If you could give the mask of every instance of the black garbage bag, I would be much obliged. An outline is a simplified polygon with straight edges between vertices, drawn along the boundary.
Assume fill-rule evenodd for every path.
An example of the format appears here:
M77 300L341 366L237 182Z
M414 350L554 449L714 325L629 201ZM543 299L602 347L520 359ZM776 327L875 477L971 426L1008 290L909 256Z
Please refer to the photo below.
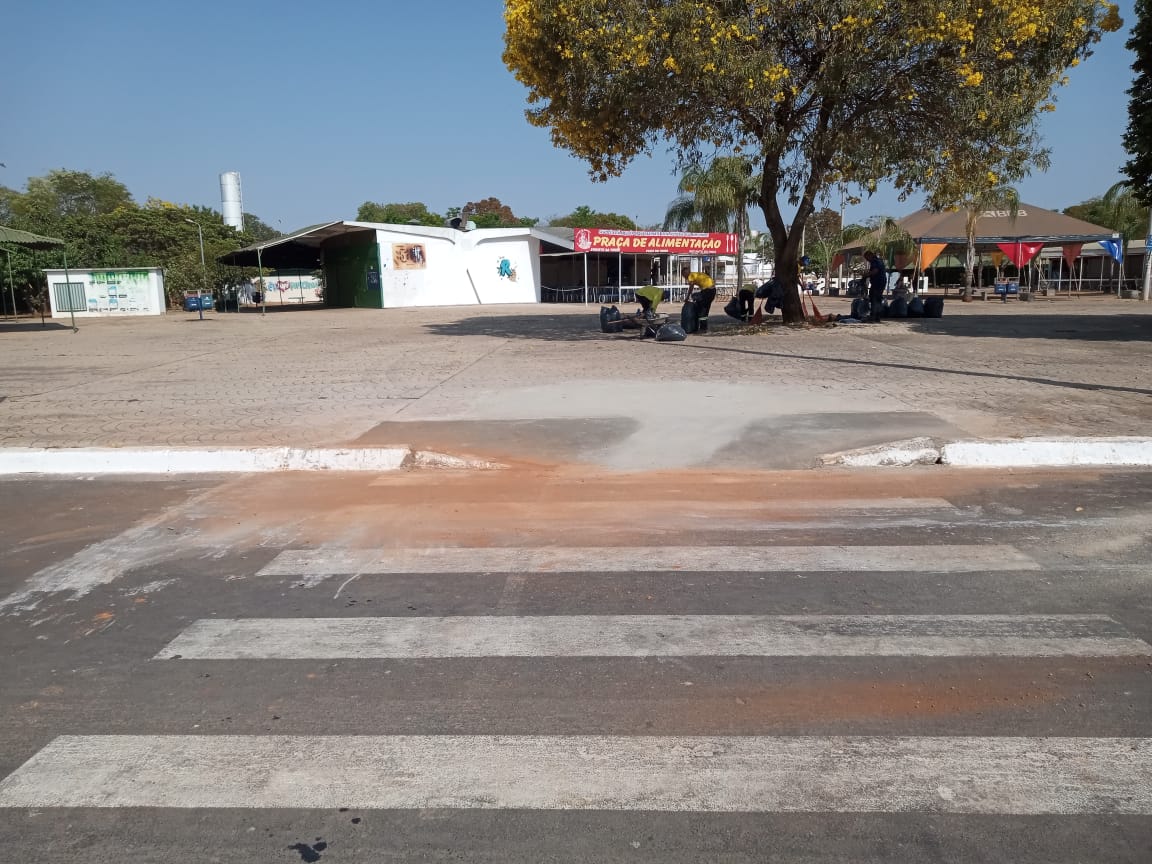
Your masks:
M608 307L602 306L600 312L600 323L601 331L605 333L619 333L623 328L622 315L615 305Z
M870 304L869 299L865 296L857 296L853 301L851 305L851 317L858 320L866 320L870 312Z
M755 290L754 295L756 299L763 299L776 298L782 294L782 286L780 282L777 278L773 277L758 286Z
M734 319L743 322L744 318L742 314L741 304L738 297L732 297L724 307L725 314Z
M696 299L689 299L683 306L681 312L681 321L680 325L686 334L698 332L699 326L699 307Z
M901 296L896 296L888 305L888 317L897 318L904 318L908 317L908 303L905 297Z
M924 300L924 318L941 318L943 313L944 301L942 297L929 297Z
M925 311L924 300L919 297L914 297L908 304L908 308L907 313L909 318L919 318L924 317Z
M687 334L684 328L677 324L670 322L661 326L658 330L655 337L656 341L661 342L678 342L686 340Z

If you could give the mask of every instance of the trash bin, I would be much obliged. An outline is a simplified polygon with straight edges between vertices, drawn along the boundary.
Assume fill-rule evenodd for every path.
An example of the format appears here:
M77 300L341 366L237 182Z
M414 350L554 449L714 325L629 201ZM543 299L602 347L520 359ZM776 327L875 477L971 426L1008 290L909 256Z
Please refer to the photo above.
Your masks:
M238 311L238 297L237 292L233 289L229 289L219 295L215 301L215 309L219 312Z

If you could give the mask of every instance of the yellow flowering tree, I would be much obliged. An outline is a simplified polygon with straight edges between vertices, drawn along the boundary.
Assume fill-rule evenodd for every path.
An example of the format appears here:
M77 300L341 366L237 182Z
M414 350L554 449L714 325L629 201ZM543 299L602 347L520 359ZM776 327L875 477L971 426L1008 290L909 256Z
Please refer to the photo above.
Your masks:
M949 171L941 150L960 142L1009 142L1020 132L1027 156L1037 148L1029 121L1050 100L1066 69L1086 57L1102 32L1120 27L1115 5L1103 0L507 0L504 62L528 89L529 122L550 129L554 143L588 162L592 176L601 181L620 174L633 158L667 143L683 165L705 163L713 154L747 156L762 175L759 197L782 278L795 284L801 234L821 192L836 183L857 184L868 190L887 179L905 194L924 188L930 171ZM803 320L798 293L787 291L785 321ZM795 217L787 224L781 207L796 206Z

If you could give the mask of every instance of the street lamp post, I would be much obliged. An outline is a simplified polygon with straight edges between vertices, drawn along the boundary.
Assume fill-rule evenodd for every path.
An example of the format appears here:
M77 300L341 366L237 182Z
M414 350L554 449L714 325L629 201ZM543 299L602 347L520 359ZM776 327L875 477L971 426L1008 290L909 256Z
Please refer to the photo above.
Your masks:
M203 320L203 291L206 286L207 279L204 246L202 228L200 223L192 219L184 218L185 222L196 225L198 232L200 254L202 269L202 288L197 304L199 315L199 320Z

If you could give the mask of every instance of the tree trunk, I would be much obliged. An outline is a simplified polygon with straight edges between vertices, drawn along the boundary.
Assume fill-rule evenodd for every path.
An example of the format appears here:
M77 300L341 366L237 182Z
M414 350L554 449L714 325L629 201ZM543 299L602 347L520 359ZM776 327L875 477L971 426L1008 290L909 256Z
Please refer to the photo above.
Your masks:
M736 224L737 238L737 249L735 258L736 262L737 276L737 297L743 288L743 245L745 233L745 224L747 217L746 212L737 212Z
M760 202L767 226L773 242L775 265L775 276L780 282L783 289L782 318L784 324L798 324L806 321L799 290L799 279L798 268L800 244L805 224L813 208L810 197L803 198L790 228L785 222L777 200L780 180L779 169L773 170L771 166L778 165L779 154L766 154L761 190Z
M965 270L965 296L971 296L974 278L975 258L975 244L976 222L974 214L970 213L966 224L967 232L966 265Z
M795 226L787 237L786 242L777 248L775 259L775 275L780 281L783 288L782 318L784 324L798 324L806 321L800 294L799 265L800 232L795 231Z

